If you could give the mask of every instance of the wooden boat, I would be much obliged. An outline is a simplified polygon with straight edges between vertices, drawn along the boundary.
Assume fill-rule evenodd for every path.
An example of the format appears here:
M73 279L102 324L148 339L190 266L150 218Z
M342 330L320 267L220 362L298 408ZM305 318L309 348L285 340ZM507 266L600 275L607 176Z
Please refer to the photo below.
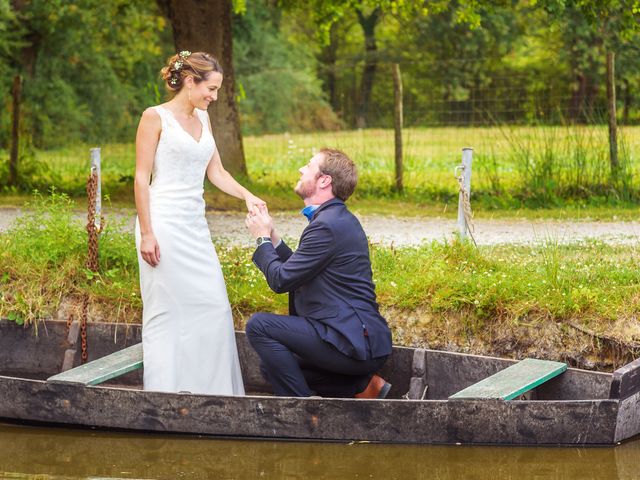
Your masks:
M640 360L636 360L611 374L571 369L552 378L536 381L527 393L510 400L499 398L450 398L471 386L500 376L520 363L513 360L397 346L381 374L394 385L386 400L273 397L259 372L258 359L241 332L236 334L247 396L239 397L164 393L141 390L141 369L135 370L96 386L60 379L60 372L81 363L77 324L49 321L38 323L38 333L9 321L0 321L0 421L77 426L105 429L181 433L213 436L338 441L359 441L452 444L613 445L640 433ZM140 342L140 328L136 325L90 323L88 331L89 360L100 359Z

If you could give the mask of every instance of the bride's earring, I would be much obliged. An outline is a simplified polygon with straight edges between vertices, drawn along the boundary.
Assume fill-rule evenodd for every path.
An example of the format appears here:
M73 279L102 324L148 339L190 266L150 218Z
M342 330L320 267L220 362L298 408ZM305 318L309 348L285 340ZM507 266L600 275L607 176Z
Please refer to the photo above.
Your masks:
M191 107L194 108L194 107L191 101L191 87L189 87L188 90L188 100ZM189 118L193 118L193 111L192 114L188 115Z

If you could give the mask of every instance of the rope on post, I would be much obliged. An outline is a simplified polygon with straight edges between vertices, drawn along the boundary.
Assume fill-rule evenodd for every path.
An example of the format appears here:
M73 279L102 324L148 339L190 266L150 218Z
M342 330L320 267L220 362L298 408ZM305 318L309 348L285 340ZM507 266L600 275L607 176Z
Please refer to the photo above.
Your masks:
M465 224L467 233L468 233L474 244L477 248L477 244L473 235L473 233L475 228L472 222L473 217L473 213L471 208L470 199L470 195L466 190L464 186L464 179L462 174L455 178L457 178L459 185L459 191L462 197L462 204Z
M456 167L454 175L458 182L459 188L458 223L461 240L465 240L467 233L477 248L477 244L473 234L475 228L472 222L473 218L473 213L471 208L470 197L471 170L472 158L472 148L464 148L463 153L462 164Z

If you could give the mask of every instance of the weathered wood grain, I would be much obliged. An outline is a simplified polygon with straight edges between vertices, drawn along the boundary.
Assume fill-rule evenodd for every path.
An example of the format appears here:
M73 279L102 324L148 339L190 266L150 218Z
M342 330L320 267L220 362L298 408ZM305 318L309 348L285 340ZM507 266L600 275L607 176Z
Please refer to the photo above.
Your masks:
M111 379L116 378L131 371L142 368L143 364L143 356L142 343L138 343L101 358L58 374L48 378L47 382L74 383L84 385L97 385Z
M624 399L640 392L640 359L636 359L636 360L616 370L613 374L613 378L611 383L610 398Z
M420 400L424 398L426 394L426 389L428 388L427 377L427 367L426 358L427 358L425 349L418 348L414 351L410 383L409 390L406 395L406 398L413 400Z
M327 440L362 440L386 442L441 443L549 444L609 444L613 442L618 406L617 400L552 402L484 400L418 401L393 400L311 399L276 397L232 397L172 394L101 387L91 387L0 377L0 398L12 398L11 402L0 402L0 417L74 425L85 425L104 428L226 436Z
M548 380L565 372L568 368L565 363L541 360L528 358L472 385L449 397L451 399L486 398L499 398L505 400L511 400L540 385Z

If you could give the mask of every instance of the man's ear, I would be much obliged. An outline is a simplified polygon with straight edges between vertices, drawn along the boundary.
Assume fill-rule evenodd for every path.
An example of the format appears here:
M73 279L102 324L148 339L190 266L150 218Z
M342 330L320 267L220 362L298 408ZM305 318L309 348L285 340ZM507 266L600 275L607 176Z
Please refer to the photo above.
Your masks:
M332 177L328 175L324 174L321 179L320 186L322 188L326 188L331 187L332 179Z

